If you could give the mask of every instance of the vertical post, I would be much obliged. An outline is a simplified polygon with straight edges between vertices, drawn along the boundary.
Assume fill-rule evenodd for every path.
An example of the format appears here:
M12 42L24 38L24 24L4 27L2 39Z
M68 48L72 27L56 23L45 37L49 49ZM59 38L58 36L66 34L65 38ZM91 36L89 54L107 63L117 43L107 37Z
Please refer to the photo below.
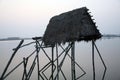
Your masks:
M51 72L52 76L51 74L52 80L54 80L54 75L53 77L54 70L54 66L53 68L54 62L54 46L52 46L52 59L51 64L52 62Z
M38 41L36 39L36 48L37 54L36 52L37 62L38 74L38 80L40 80L39 75L39 52Z
M23 60L24 70L22 80L27 80L28 76L26 68L27 67L28 59L27 60L24 56Z
M24 70L22 80L26 80L25 79L27 80L27 69L26 71L27 62L25 56L23 59Z
M75 42L72 42L72 43L71 47L72 45L71 52L71 74L72 80L75 80L76 78L75 65Z
M94 53L94 40L92 40L92 60L93 72L93 80L95 80L95 66Z
M58 76L57 74L57 80L59 80L59 65L58 67L59 63L58 54L58 47L56 43L56 51L57 63L57 72Z
M17 52L21 46L23 44L24 40L21 40L19 44L15 50L7 64L7 65L4 70L4 72L3 72L1 77L0 80L3 80L3 78L8 68L14 57Z

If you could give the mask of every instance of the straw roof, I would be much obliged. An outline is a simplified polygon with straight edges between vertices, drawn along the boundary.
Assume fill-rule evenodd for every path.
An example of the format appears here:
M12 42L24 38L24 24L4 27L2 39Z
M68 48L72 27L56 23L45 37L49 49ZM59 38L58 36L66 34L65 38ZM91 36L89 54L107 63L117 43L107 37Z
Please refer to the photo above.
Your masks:
M99 39L101 36L101 35L95 24L91 18L90 14L88 13L88 9L85 7L81 7L83 8L75 9L75 10L60 14L60 15L55 16L51 18L48 25L43 37L43 42L44 40L45 45L53 45L57 43L60 44L60 43L64 43L72 41L79 41L83 40L86 41Z

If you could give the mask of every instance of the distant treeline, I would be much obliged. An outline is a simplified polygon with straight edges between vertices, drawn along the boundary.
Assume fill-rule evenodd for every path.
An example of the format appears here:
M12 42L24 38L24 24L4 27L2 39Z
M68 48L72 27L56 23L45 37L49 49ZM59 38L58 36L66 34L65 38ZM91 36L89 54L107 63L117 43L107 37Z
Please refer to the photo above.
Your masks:
M106 37L120 37L120 33L119 35L113 34L105 34L101 36Z
M0 39L0 41L11 40L21 40L21 38L17 37L10 37L6 38Z
M23 40L21 39L27 40L34 39L32 38L26 38L14 37L7 37L9 38L4 38L0 39L0 41L4 41L15 40ZM105 34L101 36L104 38L113 38L118 37L119 39L120 35L120 34Z

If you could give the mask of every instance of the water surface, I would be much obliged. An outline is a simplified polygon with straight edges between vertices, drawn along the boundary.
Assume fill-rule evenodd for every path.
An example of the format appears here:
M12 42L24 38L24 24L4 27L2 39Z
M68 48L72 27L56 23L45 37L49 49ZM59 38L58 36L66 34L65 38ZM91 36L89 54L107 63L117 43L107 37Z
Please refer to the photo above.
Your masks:
M97 39L96 44L104 60L107 67L107 71L106 73L105 80L120 80L120 46L120 40L119 38L116 38L112 39L106 39L98 40ZM79 80L92 80L92 46L91 42L87 42L81 41L83 42L76 42L75 49L75 57L76 61L86 72L86 74ZM19 41L1 41L0 44L0 75L1 75L9 59L13 52L13 50L12 49L16 47L19 43ZM15 56L15 57L12 62L8 70L9 71L16 65L20 62L23 61L23 57L26 57L35 50L35 44L28 46L20 49ZM104 68L102 63L95 49L95 56L96 74L96 80L101 80ZM23 65L22 65L17 69L10 75L5 79L7 80L21 80L22 78L23 69ZM63 65L62 69L68 79L69 80L71 79L70 66L70 62L71 62L69 57L67 56ZM44 66L49 61L41 51L40 54L40 68ZM37 79L37 75L36 71L38 71L35 69L31 77L31 80L35 80ZM76 76L78 76L82 74L81 70L76 66ZM31 64L35 56L32 56L29 60L28 67L28 71L29 69ZM49 56L51 56L51 49L45 49ZM50 71L49 73L50 68L45 73L48 77L50 73ZM26 43L31 42L31 40L27 40L23 43L25 44ZM61 75L61 80L63 79Z

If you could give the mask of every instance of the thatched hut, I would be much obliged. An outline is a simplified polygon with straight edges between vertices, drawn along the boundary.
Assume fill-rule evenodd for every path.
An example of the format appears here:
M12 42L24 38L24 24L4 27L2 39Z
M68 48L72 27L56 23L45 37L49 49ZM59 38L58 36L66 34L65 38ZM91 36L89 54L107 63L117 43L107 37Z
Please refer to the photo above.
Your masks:
M89 13L88 14L88 9L86 7L82 7L82 8L77 9L64 13L61 14L53 17L51 18L48 25L43 37L43 42L44 40L45 45L53 45L57 43L60 44L60 43L64 43L72 41L79 41L83 40L87 41L95 39L93 40L95 40L101 37L101 35L95 24L92 19Z

